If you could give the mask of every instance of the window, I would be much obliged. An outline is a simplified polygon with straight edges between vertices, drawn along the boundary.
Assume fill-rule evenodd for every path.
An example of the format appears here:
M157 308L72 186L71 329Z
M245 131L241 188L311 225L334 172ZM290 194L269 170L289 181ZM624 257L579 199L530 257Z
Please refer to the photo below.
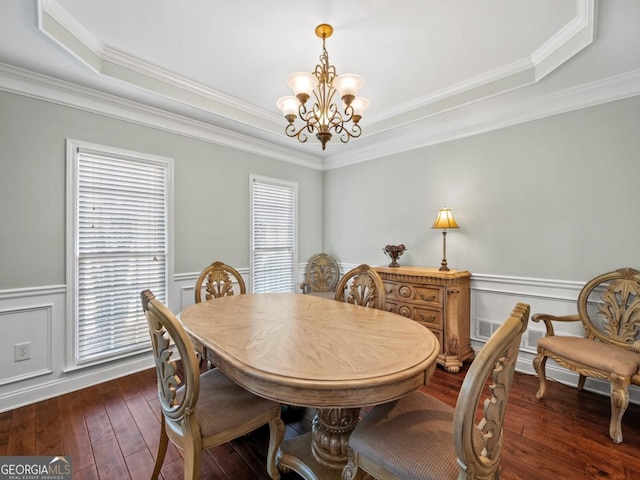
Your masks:
M165 304L168 296L168 281L171 263L169 254L172 160L68 140L67 145L68 276L67 281L69 315L70 321L68 359L68 368L95 363L148 350L150 345L147 323L141 307L140 292L148 288Z
M252 291L256 293L277 292L295 292L296 230L297 184L280 180L251 175L251 269Z

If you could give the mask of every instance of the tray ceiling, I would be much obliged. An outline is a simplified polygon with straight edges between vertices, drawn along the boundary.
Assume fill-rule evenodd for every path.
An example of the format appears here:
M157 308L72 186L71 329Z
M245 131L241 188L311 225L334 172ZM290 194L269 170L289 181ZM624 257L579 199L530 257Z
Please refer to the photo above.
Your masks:
M179 2L172 0L112 0L105 2L78 0L6 0L0 7L0 15L13 20L0 36L0 62L19 67L181 117L241 144L243 140L271 151L270 156L297 157L303 163L333 166L375 157L374 152L389 152L420 146L411 139L437 134L462 120L473 106L540 83L596 41L596 0L455 0L389 2L385 0L324 1L305 4L304 9L294 0L214 2L206 0ZM304 145L284 135L285 122L275 105L277 98L290 93L285 80L292 71L313 71L321 51L321 41L313 32L318 23L332 23L335 33L326 41L329 58L339 73L358 73L366 79L360 93L372 102L362 121L363 137L344 146L334 137L323 153L314 138Z

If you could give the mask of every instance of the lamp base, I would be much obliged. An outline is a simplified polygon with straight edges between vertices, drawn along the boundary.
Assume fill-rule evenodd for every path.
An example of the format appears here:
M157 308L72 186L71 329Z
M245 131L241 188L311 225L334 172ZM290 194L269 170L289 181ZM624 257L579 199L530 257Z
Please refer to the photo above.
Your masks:
M446 260L443 260L439 269L439 271L450 271L450 269L447 265L447 264Z

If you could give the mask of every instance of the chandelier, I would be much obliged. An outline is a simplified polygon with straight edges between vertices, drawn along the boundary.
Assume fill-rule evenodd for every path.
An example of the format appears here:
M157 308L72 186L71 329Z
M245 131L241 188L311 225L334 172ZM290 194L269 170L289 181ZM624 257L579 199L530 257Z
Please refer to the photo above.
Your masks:
M295 137L302 143L307 142L307 134L314 134L321 143L324 151L328 141L332 138L332 134L338 135L343 143L347 143L350 139L359 137L362 131L359 122L369 103L367 99L356 96L358 90L364 83L364 79L358 75L350 74L337 75L335 67L330 64L324 41L333 34L333 28L327 24L322 24L315 28L316 35L322 39L322 54L319 58L320 62L313 73L299 72L291 74L286 81L293 90L295 96L286 96L279 99L276 104L283 112L288 124L284 130L288 137ZM342 113L334 101L336 92L343 103ZM298 129L294 123L299 115L303 123ZM307 102L313 93L313 104L307 110Z

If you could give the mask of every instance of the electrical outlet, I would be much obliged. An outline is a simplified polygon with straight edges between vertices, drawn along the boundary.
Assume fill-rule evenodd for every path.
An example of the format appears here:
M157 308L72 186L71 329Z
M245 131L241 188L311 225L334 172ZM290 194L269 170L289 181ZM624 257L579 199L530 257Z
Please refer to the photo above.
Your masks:
M14 362L22 361L27 360L31 358L30 353L31 342L25 342L23 343L19 343L14 345Z

